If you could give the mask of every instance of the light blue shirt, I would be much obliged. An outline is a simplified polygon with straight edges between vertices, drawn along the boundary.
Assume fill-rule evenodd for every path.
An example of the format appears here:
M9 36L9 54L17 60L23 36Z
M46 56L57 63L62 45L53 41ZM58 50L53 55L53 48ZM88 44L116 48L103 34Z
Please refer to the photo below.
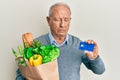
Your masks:
M62 46L66 44L67 45L69 37L67 33L67 35L63 43L61 44L57 43L55 39L54 38L50 32L49 34L50 42L53 46L54 45L58 47Z

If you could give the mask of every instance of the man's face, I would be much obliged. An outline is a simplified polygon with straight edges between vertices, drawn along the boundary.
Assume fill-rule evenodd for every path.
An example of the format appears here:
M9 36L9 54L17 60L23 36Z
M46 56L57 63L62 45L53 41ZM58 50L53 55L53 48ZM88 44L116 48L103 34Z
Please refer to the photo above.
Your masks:
M47 20L50 27L51 32L54 37L65 37L68 31L70 23L70 20L71 18L69 10L65 7L63 6L58 6L52 9L52 13L50 17L47 17Z

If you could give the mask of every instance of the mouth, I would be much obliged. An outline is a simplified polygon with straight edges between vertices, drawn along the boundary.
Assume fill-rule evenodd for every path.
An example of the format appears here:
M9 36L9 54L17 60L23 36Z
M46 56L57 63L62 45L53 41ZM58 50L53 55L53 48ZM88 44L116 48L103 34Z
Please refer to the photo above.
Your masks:
M59 33L65 33L67 31L63 30L58 30Z
M62 32L66 32L66 30L64 29L60 29L57 31Z

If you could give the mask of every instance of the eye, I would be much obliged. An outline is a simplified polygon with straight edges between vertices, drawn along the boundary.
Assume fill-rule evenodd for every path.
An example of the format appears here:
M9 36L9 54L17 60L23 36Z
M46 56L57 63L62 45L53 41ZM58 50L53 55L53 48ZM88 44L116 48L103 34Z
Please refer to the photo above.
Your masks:
M65 22L69 22L70 20L70 18L65 18L64 20Z
M61 21L60 18L55 18L54 21Z

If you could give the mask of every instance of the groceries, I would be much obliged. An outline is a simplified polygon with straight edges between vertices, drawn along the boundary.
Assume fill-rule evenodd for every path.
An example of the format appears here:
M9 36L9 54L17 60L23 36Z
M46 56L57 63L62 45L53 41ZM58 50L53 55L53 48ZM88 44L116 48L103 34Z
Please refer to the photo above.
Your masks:
M26 58L29 62L31 66L38 66L38 65L53 61L58 58L58 57L60 53L60 51L56 46L52 45L42 45L42 44L41 42L37 40L33 40L32 35L31 33L25 33L27 34L23 34L22 36L24 47L24 49L20 44L18 47L18 51L15 51L12 47L12 51L16 58L21 57L22 57L18 62L19 65L23 65L26 66L25 62Z

